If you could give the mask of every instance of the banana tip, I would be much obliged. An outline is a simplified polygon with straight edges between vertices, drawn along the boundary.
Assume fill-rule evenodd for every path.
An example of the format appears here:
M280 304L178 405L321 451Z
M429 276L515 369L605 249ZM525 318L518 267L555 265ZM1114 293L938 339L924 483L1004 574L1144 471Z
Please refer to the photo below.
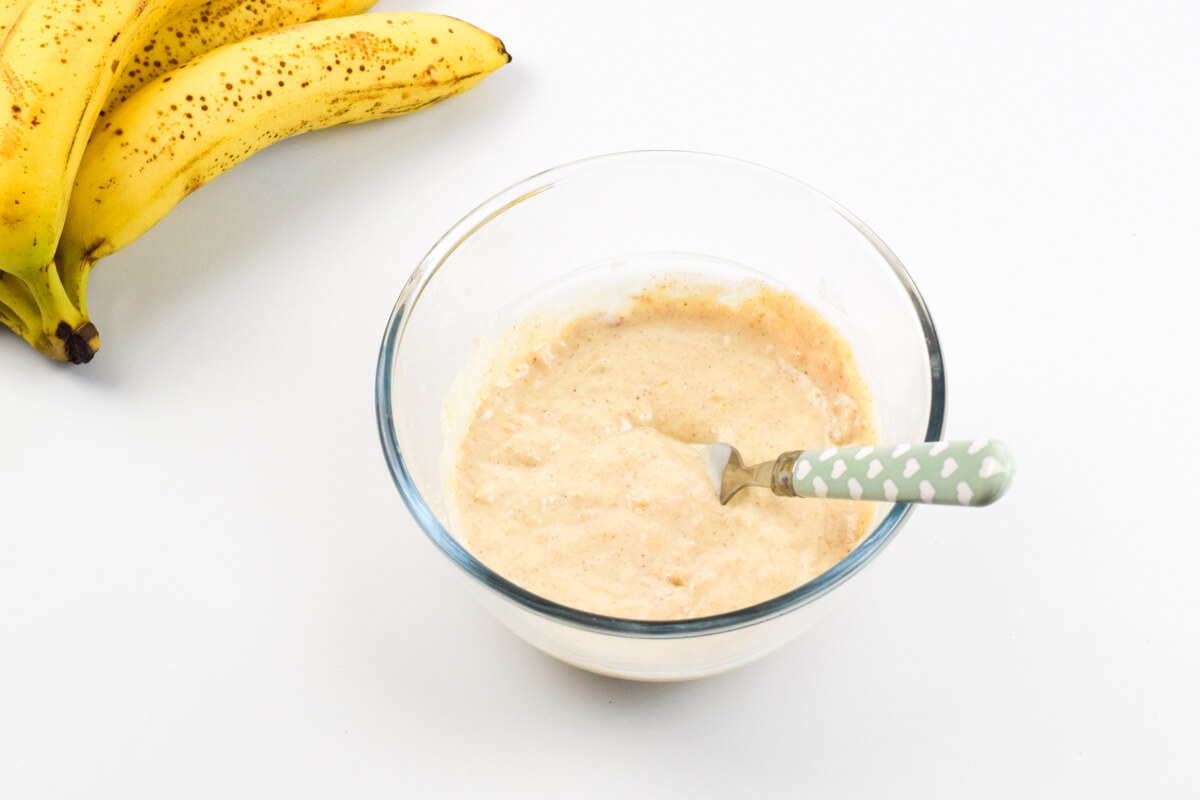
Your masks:
M65 339L65 347L68 360L75 364L84 364L91 361L99 347L99 336L95 325L89 321L70 333Z
M507 49L503 41L497 37L492 36L498 49L498 53L504 58L504 64L511 63L512 59L512 55Z

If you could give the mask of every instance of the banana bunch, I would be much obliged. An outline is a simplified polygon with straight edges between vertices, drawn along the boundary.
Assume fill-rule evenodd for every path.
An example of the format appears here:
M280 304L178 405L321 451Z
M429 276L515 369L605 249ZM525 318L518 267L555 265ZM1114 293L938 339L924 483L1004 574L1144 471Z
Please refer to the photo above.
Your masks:
M98 350L98 334L87 313L87 280L94 263L138 238L188 194L265 146L295 133L409 113L471 88L510 59L500 40L460 20L434 14L361 14L373 0L91 0L0 0L0 320L49 358L83 364Z

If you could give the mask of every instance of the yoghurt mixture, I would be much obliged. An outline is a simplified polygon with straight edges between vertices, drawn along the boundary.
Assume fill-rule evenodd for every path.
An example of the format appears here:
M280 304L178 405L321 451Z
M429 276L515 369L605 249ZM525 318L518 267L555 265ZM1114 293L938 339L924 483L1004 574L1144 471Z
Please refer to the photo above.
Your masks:
M781 595L827 570L853 549L872 520L873 503L780 498L763 489L746 489L722 507L692 443L726 442L738 447L747 463L771 460L787 450L876 443L870 396L844 338L822 317L790 294L756 283L741 285L737 293L709 284L671 280L634 296L623 310L588 313L566 322L533 316L515 326L496 350L458 430L451 424L448 484L464 546L490 568L534 593L576 609L630 619L685 619L732 611Z

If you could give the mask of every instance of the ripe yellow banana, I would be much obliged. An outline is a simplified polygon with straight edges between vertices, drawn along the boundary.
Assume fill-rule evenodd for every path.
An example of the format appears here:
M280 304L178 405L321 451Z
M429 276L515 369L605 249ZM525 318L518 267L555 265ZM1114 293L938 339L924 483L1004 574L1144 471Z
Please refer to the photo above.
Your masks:
M16 18L25 4L25 0L0 0L0 43L4 39L11 24Z
M134 46L128 63L109 91L101 118L143 85L208 50L264 32L309 21L361 13L375 4L375 0L210 0L199 7L168 14L156 29L151 30ZM38 307L27 287L13 276L0 277L0 321L36 346L40 343L48 345L43 334ZM0 42L24 5L28 0L0 0ZM93 352L99 341L93 337L88 350Z
M0 46L0 267L25 283L41 313L40 334L30 342L56 360L89 361L97 342L95 329L68 299L52 261L64 218L75 173L96 117L132 46L170 12L195 2L185 0L29 0L10 25Z
M469 89L510 60L501 40L460 20L438 15L377 13L309 23L279 30L214 50L142 88L105 119L92 134L75 184L57 258L65 287L78 305L86 309L86 280L94 263L142 235L188 194L258 150L291 134L342 124L362 122L411 112Z
M0 271L0 322L24 337L40 337L40 314L35 313L30 317L30 305L32 299L24 285L11 274ZM26 0L0 0L0 47L12 24L24 7ZM30 318L38 320L31 328ZM36 303L31 310L37 312Z
M6 304L0 303L0 322L20 335L25 323L20 316L9 308Z
M315 20L347 16L364 12L375 4L376 0L211 0L198 7L171 15L135 48L127 66L112 88L100 116L105 117L118 105L147 83L165 73L181 66L201 54L223 45L276 29Z
M0 272L0 321L19 335L31 341L40 336L41 322L41 315L37 305L27 287L14 276L6 272Z

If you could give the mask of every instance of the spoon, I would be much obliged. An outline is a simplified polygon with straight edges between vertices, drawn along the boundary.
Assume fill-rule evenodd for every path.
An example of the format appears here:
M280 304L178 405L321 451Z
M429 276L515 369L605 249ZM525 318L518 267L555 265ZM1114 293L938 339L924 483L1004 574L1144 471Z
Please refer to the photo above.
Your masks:
M1005 493L1016 469L1009 449L1001 441L981 439L973 441L933 442L892 445L847 447L785 452L774 461L744 467L740 452L726 443L695 445L705 461L707 471L723 506L744 487L770 488L778 496L977 506L989 505Z

